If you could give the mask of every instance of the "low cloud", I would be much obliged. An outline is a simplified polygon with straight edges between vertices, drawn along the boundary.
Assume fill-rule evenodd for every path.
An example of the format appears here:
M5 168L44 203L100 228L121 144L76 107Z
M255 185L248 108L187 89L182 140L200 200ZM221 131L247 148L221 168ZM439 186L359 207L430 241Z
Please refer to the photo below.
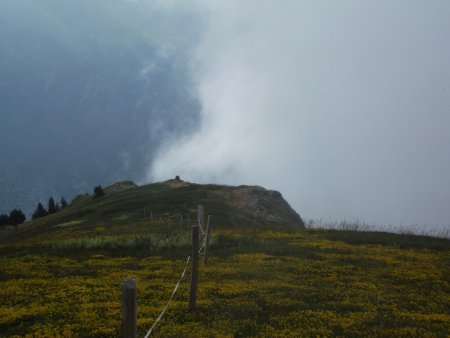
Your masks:
M297 211L304 216L336 220L356 218L366 222L382 224L425 224L441 226L449 226L450 172L450 23L445 13L450 13L450 4L444 0L431 3L420 1L363 1L325 2L288 0L281 2L252 0L197 3L197 10L203 14L207 23L192 65L198 96L202 106L202 123L198 132L186 138L171 140L161 150L149 172L149 179L159 180L178 175L189 181L235 184L257 184L281 191Z

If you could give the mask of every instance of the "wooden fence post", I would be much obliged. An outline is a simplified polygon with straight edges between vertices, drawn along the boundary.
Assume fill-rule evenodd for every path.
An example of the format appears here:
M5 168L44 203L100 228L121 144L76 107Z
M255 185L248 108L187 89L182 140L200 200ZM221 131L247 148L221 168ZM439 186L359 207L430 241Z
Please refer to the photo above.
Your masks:
M130 278L123 281L122 286L122 338L136 338L137 307L136 284L136 278Z
M152 225L153 223L153 214L151 210L150 215Z
M204 260L204 264L206 265L208 261L209 249L209 244L211 235L212 225L211 218L213 217L210 215L208 215L207 223L206 236L205 243Z
M194 311L196 308L196 304L198 285L199 261L199 225L194 225L192 228L192 264L191 283L190 290L189 307L189 311Z
M203 229L205 221L204 216L204 209L203 205L198 205L198 223L200 227L201 228Z

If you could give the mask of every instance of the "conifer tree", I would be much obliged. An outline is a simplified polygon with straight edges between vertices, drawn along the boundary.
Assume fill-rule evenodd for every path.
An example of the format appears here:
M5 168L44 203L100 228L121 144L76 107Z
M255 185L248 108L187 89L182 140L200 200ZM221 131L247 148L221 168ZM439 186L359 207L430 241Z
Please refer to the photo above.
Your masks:
M105 193L102 188L101 185L94 187L94 198L97 198L102 196L106 194Z
M61 209L65 209L68 205L68 204L64 197L61 197L60 203L61 207Z
M47 216L48 214L47 210L43 207L43 205L39 202L36 209L33 214L32 217L33 220L39 218Z
M53 197L51 197L48 202L48 214L52 214L56 212L56 207Z

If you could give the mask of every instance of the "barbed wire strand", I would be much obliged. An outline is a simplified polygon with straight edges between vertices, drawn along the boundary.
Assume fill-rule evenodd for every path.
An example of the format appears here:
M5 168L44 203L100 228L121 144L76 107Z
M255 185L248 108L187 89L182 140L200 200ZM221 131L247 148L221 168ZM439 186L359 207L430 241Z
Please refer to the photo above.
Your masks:
M156 325L161 319L165 313L166 309L167 309L169 304L173 298L176 293L183 278L186 272L191 256L188 256L185 267L168 301L164 308L160 314L157 318L152 326L147 333L144 338L148 338L151 334Z
M199 223L199 227L204 237L206 234L202 227L200 221Z
M201 253L204 249L206 245L206 234L203 238L203 242L201 248L199 249L199 253Z

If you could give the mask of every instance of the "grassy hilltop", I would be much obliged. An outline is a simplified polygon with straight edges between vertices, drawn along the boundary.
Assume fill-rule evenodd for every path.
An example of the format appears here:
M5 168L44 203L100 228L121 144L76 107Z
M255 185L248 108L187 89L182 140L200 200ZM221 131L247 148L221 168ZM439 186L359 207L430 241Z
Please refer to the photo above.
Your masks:
M120 327L120 285L123 279L133 276L138 279L138 335L143 336L164 307L183 269L190 251L191 235L189 224L196 223L196 206L203 203L207 214L213 215L213 235L209 265L200 264L200 280L197 312L188 312L189 270L162 320L158 324L152 336L175 337L232 337L236 336L283 337L337 336L348 337L374 336L419 337L447 337L450 333L450 243L448 239L381 233L305 229L303 221L278 192L247 186L236 187L188 184L181 181L170 181L138 187L130 182L122 182L106 189L104 197L80 196L64 211L22 225L17 232L7 229L0 230L0 337L21 336L47 337L64 336L95 337L118 336Z

